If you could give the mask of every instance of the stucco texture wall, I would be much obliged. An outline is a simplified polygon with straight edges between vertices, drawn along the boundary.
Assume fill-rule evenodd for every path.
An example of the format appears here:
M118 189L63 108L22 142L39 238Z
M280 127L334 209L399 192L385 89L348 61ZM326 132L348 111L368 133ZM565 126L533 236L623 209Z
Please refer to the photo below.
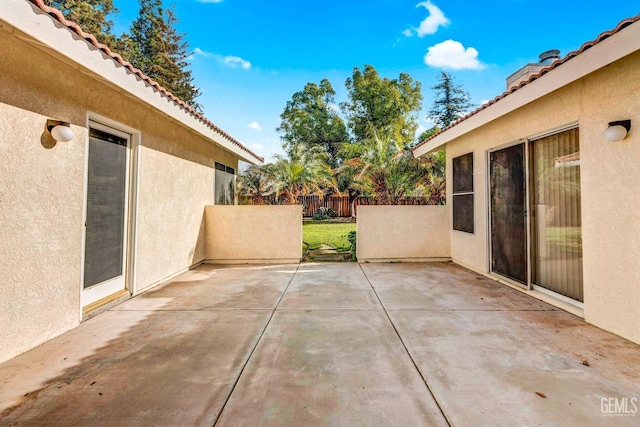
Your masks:
M366 206L362 205L358 207L357 228L357 243L356 248L358 260L362 262L371 261L422 261L448 259L450 255L450 242L449 235L450 223L448 210L447 206Z
M640 317L638 310L640 299L640 98L640 53L636 53L585 79L583 86L583 113L580 118L583 240L584 249L585 311L585 320L640 344ZM609 121L631 119L632 130L623 141L613 143L605 140L603 134Z
M214 162L218 161L237 168L237 158L222 149L213 149L209 143L195 138L188 132L169 123L143 131L140 152L140 167L138 193L136 260L136 292L159 283L201 261L205 258L204 208L214 203ZM187 145L180 141L188 141Z
M276 206L243 206L206 206L206 258L208 262L225 263L251 263L272 262L295 263L300 261L302 253L302 205Z
M474 152L475 235L451 230L451 256L454 261L481 272L488 272L487 223L488 219L486 151L574 121L579 121L581 160L582 225L584 273L584 316L587 321L640 344L640 318L637 314L636 302L640 300L640 197L637 184L640 180L640 133L637 129L640 124L640 53L635 53L616 62L453 141L447 144L447 181L452 182L452 158L470 152ZM632 129L626 139L617 143L608 142L603 137L609 121L632 119ZM451 205L452 197L450 191L446 202Z
M94 113L136 130L140 134L136 270L136 290L141 290L204 259L204 207L213 202L213 165L216 160L237 167L236 157L136 100L122 94L107 84L91 78L82 71L4 31L0 31L0 143L0 287L0 363L77 325L82 317L80 307L84 188L88 115ZM56 144L44 129L48 118L69 121L76 134L72 142Z

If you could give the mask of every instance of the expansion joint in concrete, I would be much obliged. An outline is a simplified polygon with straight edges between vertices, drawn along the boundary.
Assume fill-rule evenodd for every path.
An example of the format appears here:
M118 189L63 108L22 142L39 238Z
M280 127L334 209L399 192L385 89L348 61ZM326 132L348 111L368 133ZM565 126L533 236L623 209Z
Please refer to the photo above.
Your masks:
M279 307L288 289L299 270L300 264L297 264L296 268L282 293L260 333L258 338L255 344L251 350L234 382L229 392L226 396L222 405L211 424L212 426L216 427L227 405L237 386L237 385L254 353L261 341L275 314Z
M370 286L383 310L395 333L402 345L405 351L426 387L448 426L453 426L453 423L450 418L446 413L441 403L436 396L426 377L423 374L414 358L411 354L408 348L391 317L390 317L386 307L382 301L379 295L363 268L361 264L358 264L363 274Z

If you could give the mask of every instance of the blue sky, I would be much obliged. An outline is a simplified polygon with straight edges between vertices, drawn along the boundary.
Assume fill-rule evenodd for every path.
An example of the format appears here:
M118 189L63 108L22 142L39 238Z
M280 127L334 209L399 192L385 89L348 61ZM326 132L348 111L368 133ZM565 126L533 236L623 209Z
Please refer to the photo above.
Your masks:
M424 102L419 124L426 129L432 125L424 118L433 101L431 90L441 70L449 72L470 94L473 103L478 105L505 91L505 78L526 63L537 62L538 53L551 49L560 49L563 56L605 31L613 28L622 20L640 13L640 7L633 0L610 0L606 2L587 0L487 0L483 1L453 0L326 0L319 2L292 0L255 1L246 0L164 0L165 5L174 4L179 21L178 30L187 35L187 40L194 53L191 62L195 83L202 91L200 101L207 117L267 160L275 153L281 152L281 142L275 129L280 123L279 115L294 92L302 90L306 83L328 78L337 92L337 102L346 100L345 79L351 75L353 68L371 64L385 77L396 78L400 72L406 72L422 84ZM114 19L116 33L126 30L139 11L135 0L113 0L121 13Z

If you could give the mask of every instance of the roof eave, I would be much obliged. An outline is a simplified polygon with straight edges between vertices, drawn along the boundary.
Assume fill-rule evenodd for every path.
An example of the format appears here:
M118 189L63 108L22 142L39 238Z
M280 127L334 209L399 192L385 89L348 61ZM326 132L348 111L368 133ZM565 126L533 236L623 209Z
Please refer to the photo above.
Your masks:
M435 150L450 142L519 108L547 95L552 92L578 80L640 49L640 15L631 19L635 22L628 23L621 29L612 30L611 34L603 33L595 41L585 43L577 53L571 53L564 59L541 71L539 75L532 76L531 80L518 87L509 90L431 138L419 143L412 151L415 158ZM624 24L625 20L618 27Z
M254 164L259 164L265 161L203 116L193 110L166 90L126 62L118 62L119 56L101 48L99 43L94 43L96 39L84 32L84 37L28 0L5 0L0 18L0 22L4 22L13 29L26 35L38 45L53 51L73 64L75 68L100 79L115 87L116 89L141 101L234 154L244 161Z

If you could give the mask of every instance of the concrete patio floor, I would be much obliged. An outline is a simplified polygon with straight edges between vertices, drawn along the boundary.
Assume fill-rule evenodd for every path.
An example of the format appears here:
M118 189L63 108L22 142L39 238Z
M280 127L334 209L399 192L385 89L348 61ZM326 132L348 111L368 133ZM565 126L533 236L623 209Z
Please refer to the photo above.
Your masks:
M0 366L0 425L152 425L157 426L226 425L346 425L460 425L639 425L640 371L640 346L589 325L578 318L510 288L449 263L417 264L384 264L328 263L268 266L203 266L84 322L79 327Z

